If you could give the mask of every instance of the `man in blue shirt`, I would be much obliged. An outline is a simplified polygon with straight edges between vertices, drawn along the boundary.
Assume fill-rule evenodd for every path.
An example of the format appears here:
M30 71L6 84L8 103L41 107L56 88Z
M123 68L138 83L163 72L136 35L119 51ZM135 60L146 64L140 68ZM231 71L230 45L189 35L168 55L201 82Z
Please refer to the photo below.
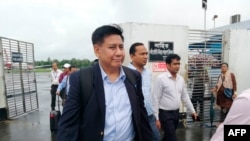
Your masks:
M75 66L71 65L70 64L69 71L65 76L64 76L62 81L59 85L56 92L57 95L61 95L61 96L63 100L63 105L64 103L65 102L67 98L70 85L69 82L71 72L72 73L78 70L77 69ZM65 92L62 92L63 91Z
M161 139L160 133L156 125L156 119L154 115L153 114L152 102L151 87L151 74L150 70L146 69L144 66L146 65L148 58L148 52L146 48L143 43L141 43L137 42L137 43L132 44L129 51L132 62L127 66L130 68L136 70L140 72L142 76L142 89L144 97L144 102L147 112L148 118L151 128L153 132L152 140L155 141L160 141Z
M93 49L99 61L91 67L93 70L91 74L93 74L93 80L91 85L93 88L88 98L86 105L84 105L84 94L85 96L84 90L85 86L83 82L84 76L90 74L83 74L85 71L78 71L70 75L70 87L67 102L65 103L63 113L60 119L57 134L57 140L60 141L151 141L152 132L147 117L147 113L143 103L143 96L141 88L141 75L136 71L122 66L125 57L124 44L124 38L122 34L122 29L117 25L105 25L98 28L93 32L92 37ZM133 76L135 81L131 82L128 76Z

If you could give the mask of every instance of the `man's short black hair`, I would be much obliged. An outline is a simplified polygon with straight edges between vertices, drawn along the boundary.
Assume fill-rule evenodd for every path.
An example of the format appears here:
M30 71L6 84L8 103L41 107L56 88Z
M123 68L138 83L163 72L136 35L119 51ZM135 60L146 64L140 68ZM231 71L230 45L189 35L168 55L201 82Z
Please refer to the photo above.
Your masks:
M111 35L115 35L113 34L121 36L121 37L124 42L124 38L122 34L123 30L122 29L119 25L115 25L115 24L113 25L104 25L100 27L97 28L92 34L92 42L93 46L95 44L102 44L104 42L104 38Z
M72 69L72 68L76 68L76 66L75 65L71 65L69 68L70 72Z
M144 45L144 44L140 42L135 42L137 43L132 44L129 50L130 55L133 54L135 54L136 50L136 47L139 46Z
M181 57L179 55L175 54L169 54L166 58L165 62L167 63L165 64L171 64L172 60L175 59L179 61L180 59L181 61Z

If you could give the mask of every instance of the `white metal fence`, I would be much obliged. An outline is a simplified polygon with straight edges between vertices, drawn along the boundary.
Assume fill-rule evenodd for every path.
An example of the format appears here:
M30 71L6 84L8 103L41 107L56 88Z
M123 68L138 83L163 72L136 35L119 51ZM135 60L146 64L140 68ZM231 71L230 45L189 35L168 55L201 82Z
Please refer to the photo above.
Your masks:
M222 32L207 31L199 30L189 30L188 61L188 91L193 104L196 109L197 113L199 113L200 119L203 123L211 126L214 122L219 121L220 117L220 111L215 108L216 99L210 91L210 89L216 85L218 77L220 74L220 66L223 60L223 43L224 33ZM188 120L189 121L193 120L190 117Z
M8 113L8 118L12 118L38 109L38 99L36 81L36 76L34 70L34 45L31 43L0 37L0 48L2 51L4 74L5 91Z

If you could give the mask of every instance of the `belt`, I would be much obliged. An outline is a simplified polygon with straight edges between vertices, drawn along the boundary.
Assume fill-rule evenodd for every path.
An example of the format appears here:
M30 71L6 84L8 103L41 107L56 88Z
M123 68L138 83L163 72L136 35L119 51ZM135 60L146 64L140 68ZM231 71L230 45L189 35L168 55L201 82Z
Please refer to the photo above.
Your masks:
M159 109L160 112L165 112L172 113L179 112L179 109L175 110L167 110Z
M58 86L58 84L53 84L50 86Z

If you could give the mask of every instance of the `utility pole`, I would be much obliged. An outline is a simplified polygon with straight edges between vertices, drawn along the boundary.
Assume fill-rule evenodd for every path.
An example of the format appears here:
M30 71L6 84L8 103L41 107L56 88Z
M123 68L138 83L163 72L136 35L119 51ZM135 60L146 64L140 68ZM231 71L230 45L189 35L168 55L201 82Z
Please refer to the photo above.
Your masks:
M202 0L202 7L204 10L204 30L205 34L204 39L204 48L202 52L203 52L204 58L205 60L205 54L207 45L206 44L207 37L206 24L206 16L207 4L207 0ZM203 66L203 72L204 70L203 74L207 73L206 72L206 71ZM205 82L205 75L203 78L203 82ZM204 63L206 62L201 62Z
M207 0L202 0L202 7L204 10L204 30L206 30L206 16L207 4Z

